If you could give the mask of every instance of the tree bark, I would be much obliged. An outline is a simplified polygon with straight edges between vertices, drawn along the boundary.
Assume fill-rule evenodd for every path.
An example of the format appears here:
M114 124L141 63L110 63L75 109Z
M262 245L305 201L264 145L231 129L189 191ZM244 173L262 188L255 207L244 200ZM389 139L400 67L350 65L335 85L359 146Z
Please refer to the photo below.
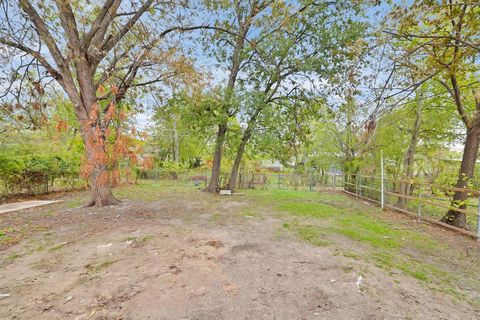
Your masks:
M477 158L479 145L480 123L480 116L477 115L480 110L480 99L475 98L476 112L477 116L470 119L465 111L463 104L460 88L455 74L451 74L450 76L451 88L445 82L441 81L441 84L444 85L451 95L455 103L459 114L467 129L462 160L456 186L456 188L466 188L468 182L473 176L475 167L475 163ZM466 218L466 214L464 213L453 210L449 210L441 220L443 222L462 228L468 229ZM461 209L466 209L467 192L456 191L452 200L451 206Z
M227 124L225 123L218 125L218 127L214 155L212 167L212 172L209 184L204 191L212 193L217 193L220 189L219 182L221 165L221 161L223 146L225 140L227 128Z
M415 153L418 141L418 137L420 129L421 123L422 108L423 106L422 95L420 95L417 104L416 113L410 141L409 145L404 155L403 162L403 180L411 180L413 177L413 164L415 157ZM412 185L409 183L401 181L399 185L399 194L404 195L410 195ZM407 199L403 197L399 197L396 205L400 208L405 208L407 204Z
M82 135L86 151L87 160L85 166L85 174L89 177L91 193L90 200L85 205L85 207L95 206L99 207L118 204L120 201L115 198L111 190L110 172L108 166L108 156L105 147L105 135L101 132L97 126L93 126L88 122L82 122Z
M251 137L253 133L256 123L256 121L263 108L259 106L254 112L248 121L248 124L246 129L242 136L241 142L237 150L235 159L232 168L228 185L228 189L233 192L236 187L236 183L239 169L241 161L242 160L246 145Z
M234 45L228 81L226 88L226 94L222 110L228 117L232 116L230 108L230 100L233 94L238 74L241 68L242 61L244 60L241 53L244 48L246 37L250 28L254 17L259 13L257 5L251 7L251 11L248 16L242 19L243 14L241 7L237 5L238 30L239 34L236 38ZM223 123L219 124L218 129L214 155L210 183L204 191L212 193L218 192L220 188L219 183L221 162L222 152L228 125L228 119Z
M118 204L120 201L114 197L111 187L107 166L100 164L96 164L93 169L92 173L90 177L91 185L91 196L89 202L84 206L95 206L99 207L113 205Z
M240 165L244 152L247 143L251 136L253 132L253 125L249 124L247 128L242 137L241 143L237 149L236 155L232 168L228 185L228 189L232 191L233 192L236 187L237 178Z
M459 174L455 188L466 188L469 180L473 177L476 159L477 159L479 144L480 138L479 140L480 127L476 126L467 129L467 131L462 160ZM462 228L467 228L467 222L465 213L449 210L441 220L443 222ZM461 209L466 209L467 192L456 191L454 195L451 206Z

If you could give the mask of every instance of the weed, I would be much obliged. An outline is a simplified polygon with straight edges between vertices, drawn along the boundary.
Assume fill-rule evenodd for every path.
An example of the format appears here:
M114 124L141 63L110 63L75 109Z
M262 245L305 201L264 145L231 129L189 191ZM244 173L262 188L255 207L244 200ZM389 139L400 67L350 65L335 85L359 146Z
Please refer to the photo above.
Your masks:
M88 273L98 273L111 266L114 262L115 261L108 260L101 263L95 265L91 264L86 265L85 267Z
M147 235L143 236L141 241L144 242L145 242L154 238L154 236L152 235Z
M17 253L13 253L9 255L5 258L7 260L5 261L12 262L18 258L22 256L21 255Z
M55 246L50 248L49 251L49 252L53 252L59 250L65 246L66 245L70 243L71 242L63 242Z
M126 242L130 242L143 243L148 241L154 238L154 236L152 235L144 235L144 236L139 239L139 238L134 236L130 236L126 237L124 241Z

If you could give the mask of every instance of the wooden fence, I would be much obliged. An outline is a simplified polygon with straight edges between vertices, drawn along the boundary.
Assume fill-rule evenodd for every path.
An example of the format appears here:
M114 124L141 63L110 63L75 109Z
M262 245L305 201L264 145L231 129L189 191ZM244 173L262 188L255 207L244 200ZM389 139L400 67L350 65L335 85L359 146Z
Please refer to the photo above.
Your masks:
M480 191L426 183L421 181L396 179L392 179L382 176L375 176L356 174L346 174L343 189L344 192L356 197L368 200L378 204L383 208L387 208L401 212L417 218L419 221L423 221L456 231L466 235L480 239ZM468 230L456 227L441 221L440 220L448 210L464 213L467 219ZM464 204L465 208L461 208L452 204L451 196L456 192L462 192L467 194L467 200ZM402 184L409 187L409 193L399 192L399 188Z

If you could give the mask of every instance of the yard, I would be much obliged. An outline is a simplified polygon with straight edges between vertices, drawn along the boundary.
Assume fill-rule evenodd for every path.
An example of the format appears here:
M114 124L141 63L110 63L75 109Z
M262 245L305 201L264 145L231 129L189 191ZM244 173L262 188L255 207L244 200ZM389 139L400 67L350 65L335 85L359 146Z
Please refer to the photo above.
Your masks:
M473 240L416 221L396 213L385 211L342 193L276 190L252 190L230 197L207 194L193 188L168 188L153 182L143 181L138 185L126 185L114 190L123 201L120 206L97 208L78 208L89 197L87 192L51 195L64 201L53 205L1 215L0 224L0 319L479 319L480 315L479 245Z

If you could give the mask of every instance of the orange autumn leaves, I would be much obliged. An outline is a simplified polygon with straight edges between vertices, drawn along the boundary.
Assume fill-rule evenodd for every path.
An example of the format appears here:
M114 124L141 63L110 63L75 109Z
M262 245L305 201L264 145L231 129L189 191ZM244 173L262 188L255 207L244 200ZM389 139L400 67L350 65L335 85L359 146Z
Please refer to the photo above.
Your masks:
M85 146L87 151L81 173L84 178L90 178L91 183L95 186L100 186L115 185L119 183L121 175L120 166L121 161L127 161L130 165L151 168L154 161L147 156L140 156L143 151L141 146L135 143L135 139L122 130L123 125L125 124L126 116L124 111L117 108L116 103L110 102L102 111L98 104L92 106L88 119L82 122L83 136L85 140ZM123 167L126 176L130 175L128 165ZM132 130L133 135L136 130Z

